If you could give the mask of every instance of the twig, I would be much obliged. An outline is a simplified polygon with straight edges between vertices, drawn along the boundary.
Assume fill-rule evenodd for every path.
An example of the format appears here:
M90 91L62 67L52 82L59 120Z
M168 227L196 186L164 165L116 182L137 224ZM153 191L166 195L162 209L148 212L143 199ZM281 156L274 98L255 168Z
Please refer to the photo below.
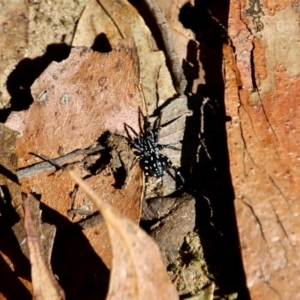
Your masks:
M47 157L44 155L31 152L28 153L32 155L33 155L43 160L43 161L47 161L48 162L58 170L61 169L61 166L60 166L51 159Z
M28 167L23 168L18 171L17 172L18 179L20 179L30 177L39 173L50 170L56 167L60 167L59 165L77 156L82 155L88 155L99 151L104 149L104 147L100 145L98 146L93 148L83 149L76 150L66 155L53 159L49 160L52 162L46 161L38 163L37 163ZM42 155L38 155L41 157L44 159Z
M209 160L213 163L212 157L211 157L206 145L204 136L205 130L204 125L205 127L204 112L204 107L207 103L210 107L212 107L209 103L210 99L204 96L202 104L200 108L200 114L201 118L200 125L200 133L198 133L199 139L200 144L197 151L199 153L202 146ZM215 166L213 164L213 167L215 171L217 170Z
M89 228L96 226L96 225L104 222L103 216L98 212L97 212L92 215L88 216L87 218L76 223L76 224L80 226L83 230Z
M164 45L168 62L170 66L175 88L178 94L184 94L187 85L187 81L185 77L177 54L172 40L172 36L167 22L164 15L157 5L156 6L155 0L144 0L155 20L161 32Z

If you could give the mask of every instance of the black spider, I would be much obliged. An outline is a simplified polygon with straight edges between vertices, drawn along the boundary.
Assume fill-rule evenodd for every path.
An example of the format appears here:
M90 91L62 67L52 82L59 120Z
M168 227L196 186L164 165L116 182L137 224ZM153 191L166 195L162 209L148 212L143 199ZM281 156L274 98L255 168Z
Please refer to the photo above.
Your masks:
M141 161L146 177L145 180L146 186L148 183L148 176L154 176L158 178L162 177L168 169L168 168L172 168L175 172L176 176L180 179L182 185L185 183L184 179L179 170L175 167L170 159L166 156L158 152L164 148L168 148L172 149L177 150L174 146L170 145L166 145L158 144L159 140L160 124L161 118L161 114L155 121L152 130L150 127L150 123L147 118L144 118L144 128L139 135L135 130L131 127L125 123L125 130L128 136L127 140L130 146L139 151L135 154L139 155L138 160ZM135 137L133 139L129 133L129 129L134 133Z

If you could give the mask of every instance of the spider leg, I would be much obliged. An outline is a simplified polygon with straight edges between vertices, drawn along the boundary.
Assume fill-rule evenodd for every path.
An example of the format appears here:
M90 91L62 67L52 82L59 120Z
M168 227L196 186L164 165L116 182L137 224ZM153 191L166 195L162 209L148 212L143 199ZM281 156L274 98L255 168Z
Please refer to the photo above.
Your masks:
M138 118L139 126L141 134L144 134L145 124L145 117L142 112L141 107L139 107L139 120Z
M161 112L154 122L153 127L154 131L156 129L160 129L161 125L162 112Z
M151 124L148 119L149 119L148 116L144 118L144 131L146 138L151 140L151 142L157 144L159 140L159 136L161 120L161 113L158 118L154 121L153 127L151 130Z
M172 168L175 172L176 176L180 179L181 183L181 185L184 185L185 184L185 180L182 175L180 171L179 171L177 167L175 167L171 160L167 157L165 155L165 159L166 165L169 167L167 168Z
M153 125L154 143L158 143L159 139L159 134L161 126L161 121L162 113L160 113L160 114L156 120L155 121Z
M145 172L145 184L147 187L149 179L149 174L148 176Z
M139 157L136 156L132 162L130 169L132 169L136 164L138 162L144 157L142 156L137 156Z
M130 146L136 149L142 153L144 151L142 138L140 134L139 136L134 129L130 126L128 124L124 123L124 128L126 132L127 136L128 137L125 137L127 141ZM129 128L135 135L135 137L133 138L130 133Z
M159 136L160 128L157 128L152 130L153 134L153 139L154 143L156 143L157 144L159 140Z
M179 151L181 151L181 150L172 145L169 145L157 144L157 149L160 150L164 149L165 148L171 149Z
M141 130L141 133L144 134L148 132L150 130L151 124L149 121L149 117L148 115L144 116L140 108L139 110L139 116L140 114L139 122Z
M145 132L145 140L146 140L153 144L157 144L156 138L157 140L157 135L155 131L150 129L147 129Z
M137 138L133 140L129 140L128 142L130 146L138 150L139 152L143 153L144 149L143 144L140 138L141 137L137 137Z
M128 137L127 138L127 139L132 140L133 140L133 139L129 131L129 128L136 137L139 136L135 130L130 126L128 124L124 123L124 128Z
M185 183L185 180L180 171L176 168L175 167L176 174L180 179L182 185L186 184Z

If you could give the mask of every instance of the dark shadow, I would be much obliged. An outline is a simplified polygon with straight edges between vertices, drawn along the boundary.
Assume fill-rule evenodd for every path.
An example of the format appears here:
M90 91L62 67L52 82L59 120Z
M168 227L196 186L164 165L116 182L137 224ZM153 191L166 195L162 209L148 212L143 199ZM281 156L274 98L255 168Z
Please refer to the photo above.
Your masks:
M19 111L23 110L28 109L33 101L30 90L31 86L34 82L48 66L51 62L55 61L59 62L65 59L69 56L70 50L70 46L63 44L52 44L47 47L45 54L39 57L32 59L26 58L19 62L15 68L8 77L6 84L8 92L11 96L11 102L10 100L11 107L7 109L1 110L0 115L0 122L5 122L7 118L11 111Z
M187 85L186 92L190 92L192 89L193 81L199 77L200 68L197 55L198 47L197 43L195 41L191 40L190 40L187 46L187 52L188 56L187 57L182 63L182 67L188 83ZM196 101L192 101L191 103L196 103ZM192 108L192 110L196 110L196 108ZM199 107L199 102L198 105Z
M0 289L1 293L5 298L3 299L17 300L21 299L28 300L32 299L32 295L29 291L17 276L16 277L17 272L13 272L8 265L3 259L1 255L0 257ZM3 235L0 231L1 237L3 239ZM28 264L28 270L30 270L30 266ZM18 264L19 263L24 263L19 260ZM13 251L16 250L12 246ZM6 236L5 236L6 239L8 237ZM30 280L29 278L26 280Z
M241 255L234 204L234 192L230 173L225 122L228 118L225 113L224 94L224 86L222 70L222 44L227 42L227 34L221 24L227 28L229 1L196 1L193 7L189 2L182 7L179 18L185 27L193 30L199 45L199 49L194 41L189 42L187 56L182 65L189 84L186 91L189 107L193 112L192 116L187 118L182 150L182 166L193 166L192 171L186 170L185 175L187 179L187 188L196 196L196 228L199 233L209 270L213 274L220 289L220 295L227 295L238 292L238 299L250 299L249 292L247 288ZM205 79L205 85L198 85L197 91L193 93L191 89L193 81L198 78L200 68L198 59L201 63ZM199 140L201 124L205 126L200 138L207 148L211 161ZM203 100L209 98L208 103L203 107ZM197 51L201 53L197 58ZM213 19L213 15L217 20Z
M10 170L5 167L6 166L0 165L0 174L5 178L6 178L15 183L18 183L18 178L16 174L15 174Z
M113 185L114 188L118 189L122 189L123 185L124 186L126 178L127 178L127 174L125 169L122 165L121 167L117 168L113 174L115 181L115 183Z
M30 282L30 265L28 260L21 251L19 244L12 229L12 226L19 222L20 218L11 204L11 200L9 192L6 186L0 186L4 196L0 200L0 250L2 254L0 257L0 291L6 299L32 299L31 294L19 278L23 278ZM13 271L9 265L10 261L13 266ZM9 260L4 260L3 253L8 259Z
M41 202L40 208L42 212L42 221L56 226L57 230L54 243L51 262L53 272L57 277L59 283L65 292L67 299L105 299L108 288L109 276L109 271L94 250L78 225L72 223L67 219ZM31 299L32 297L30 293L19 278L23 278L31 282L29 261L23 254L11 228L19 219L14 209L7 200L1 199L0 204L1 215L0 220L0 250L12 263L14 267L14 273L0 255L0 292L8 299Z
M55 225L57 229L52 255L51 262L53 272L58 276L59 282L66 294L66 299L105 299L108 288L109 278L109 271L97 254L95 252L79 226L70 222L69 220L43 203L41 203L40 208L42 211L42 220L47 223ZM98 243L102 243L100 239Z
M106 34L102 33L95 38L95 39L93 44L91 48L95 51L102 53L107 53L112 51L112 48L110 43L108 39L107 38Z

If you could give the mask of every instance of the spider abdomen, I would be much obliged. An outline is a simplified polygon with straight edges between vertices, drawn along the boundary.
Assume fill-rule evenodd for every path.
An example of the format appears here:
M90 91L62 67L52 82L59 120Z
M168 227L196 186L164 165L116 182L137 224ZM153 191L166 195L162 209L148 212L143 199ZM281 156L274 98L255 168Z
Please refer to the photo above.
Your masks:
M156 151L157 152L150 153L149 155L145 155L143 158L143 163L146 175L148 176L149 175L156 176L154 177L158 178L162 177L165 174L167 167L165 159L165 156L164 156Z

